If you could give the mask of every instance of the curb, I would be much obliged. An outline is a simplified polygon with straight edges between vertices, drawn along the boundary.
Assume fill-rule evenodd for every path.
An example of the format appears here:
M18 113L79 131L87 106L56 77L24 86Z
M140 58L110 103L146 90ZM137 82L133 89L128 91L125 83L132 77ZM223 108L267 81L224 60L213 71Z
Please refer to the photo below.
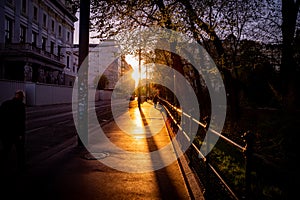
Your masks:
M178 159L177 159L181 172L182 175L186 184L186 186L192 200L205 200L203 192L200 186L200 180L199 180L197 175L194 172L189 166L188 161L185 154L181 155L183 156L178 157ZM172 141L172 136L174 136L174 134L169 126L168 127L166 116L162 114L163 118L164 119L166 128L170 138ZM172 143L176 154L178 154L178 150L176 149L180 149L179 144L175 141L177 143Z

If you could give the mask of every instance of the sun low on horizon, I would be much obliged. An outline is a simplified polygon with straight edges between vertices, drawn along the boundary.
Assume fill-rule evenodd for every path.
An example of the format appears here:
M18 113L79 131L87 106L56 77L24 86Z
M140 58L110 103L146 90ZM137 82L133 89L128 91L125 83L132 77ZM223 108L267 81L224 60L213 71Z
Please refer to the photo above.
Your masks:
M125 59L128 64L130 64L133 70L132 75L131 75L133 79L135 82L135 86L137 86L140 78L139 69L139 63L138 58L130 54L126 54L128 55L125 55Z

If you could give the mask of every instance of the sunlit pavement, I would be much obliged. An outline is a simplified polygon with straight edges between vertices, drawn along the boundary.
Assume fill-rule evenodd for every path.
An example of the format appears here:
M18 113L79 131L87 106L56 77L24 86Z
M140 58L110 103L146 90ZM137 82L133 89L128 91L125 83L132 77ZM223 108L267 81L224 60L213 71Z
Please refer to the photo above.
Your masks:
M160 109L155 109L152 104L147 103L143 103L140 111L138 107L134 107L124 114L119 116L113 122L109 123L102 127L103 131L112 144L118 147L119 151L113 150L108 144L104 144L97 140L97 128L89 137L89 152L83 148L75 145L71 145L57 155L53 156L41 163L36 163L30 168L23 173L18 173L13 176L8 174L5 177L10 181L6 181L7 188L1 187L11 195L26 197L33 199L145 199L192 199L187 185L184 179L187 176L181 170L179 162L176 160L166 167L159 168L157 164L163 162L172 155L161 155L158 157L153 157L148 153L156 151L170 144L170 139ZM196 199L203 199L202 194L198 191ZM115 165L110 167L104 164L104 162ZM127 164L126 159L133 160ZM8 192L8 188L13 191Z

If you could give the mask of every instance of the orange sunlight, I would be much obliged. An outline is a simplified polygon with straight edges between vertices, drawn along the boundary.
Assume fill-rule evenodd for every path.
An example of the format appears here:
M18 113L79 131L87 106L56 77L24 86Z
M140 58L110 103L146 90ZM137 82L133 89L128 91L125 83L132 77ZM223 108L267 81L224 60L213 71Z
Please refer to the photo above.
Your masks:
M135 81L135 86L137 87L140 76L139 71L139 61L137 57L129 54L127 55L125 55L125 59L128 64L130 64L133 70L132 77ZM144 63L142 59L141 62L141 79L146 79L146 66L144 66Z
M136 70L135 69L132 73L132 75L131 75L135 82L135 87L137 87L139 82L139 78L140 76L138 71Z
M133 80L134 78L135 83L135 87L137 87L139 80L140 77L138 69L139 67L139 62L137 58L134 56L129 54L125 56L125 59L128 64L130 64L133 70L132 75Z

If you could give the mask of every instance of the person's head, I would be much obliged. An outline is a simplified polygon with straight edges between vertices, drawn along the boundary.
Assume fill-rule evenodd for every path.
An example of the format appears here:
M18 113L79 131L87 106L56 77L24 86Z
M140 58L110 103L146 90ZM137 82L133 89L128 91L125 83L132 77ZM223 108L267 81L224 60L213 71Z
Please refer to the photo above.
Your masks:
M24 92L21 90L17 90L15 93L15 98L19 100L23 101L23 100L25 96Z

